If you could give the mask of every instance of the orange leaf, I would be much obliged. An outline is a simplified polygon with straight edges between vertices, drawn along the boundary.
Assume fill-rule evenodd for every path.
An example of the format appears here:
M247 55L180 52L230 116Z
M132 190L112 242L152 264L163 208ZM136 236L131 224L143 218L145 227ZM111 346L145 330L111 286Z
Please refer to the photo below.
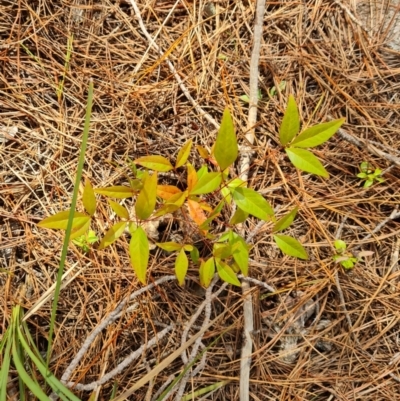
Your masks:
M188 199L187 202L189 213L189 214L194 221L199 226L207 219L205 214L198 202Z
M176 186L170 185L158 185L157 188L157 196L165 200L167 200L171 198L174 195L181 192Z
M193 166L189 163L187 163L187 175L188 173L187 179L188 191L190 192L193 187L194 187L198 180L198 178L195 170Z

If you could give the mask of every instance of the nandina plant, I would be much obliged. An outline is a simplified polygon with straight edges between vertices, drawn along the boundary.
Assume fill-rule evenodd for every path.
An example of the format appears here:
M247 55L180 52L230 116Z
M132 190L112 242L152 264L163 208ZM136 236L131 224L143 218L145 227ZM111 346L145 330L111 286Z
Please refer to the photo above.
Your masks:
M175 271L179 284L183 286L189 265L189 258L198 267L201 285L208 286L215 272L226 282L239 286L238 273L248 276L249 254L251 248L235 230L236 225L244 223L250 216L272 223L271 235L275 243L284 254L305 260L309 256L299 240L280 233L290 227L299 211L297 207L281 218L276 220L273 209L268 200L242 180L232 174L234 164L238 157L238 146L232 118L227 108L223 114L221 125L211 152L200 146L195 146L204 162L197 170L189 160L193 145L192 139L185 143L179 151L174 164L162 155L150 155L137 158L131 166L134 176L127 186L114 186L94 189L88 179L85 183L82 199L85 212L75 212L71 237L76 245L84 244L86 251L91 241L84 241L89 231L94 239L95 235L90 229L91 221L95 216L98 201L95 194L104 196L118 219L103 236L97 248L101 250L111 245L128 229L130 234L129 254L132 266L139 280L145 284L150 250L147 228L148 224L168 214L177 220L182 216L190 216L180 224L196 227L197 234L208 246L200 247L195 243L180 243L172 241L155 244L163 250L176 253ZM305 149L314 147L327 141L343 123L344 119L335 120L310 127L300 132L300 121L296 101L291 95L279 132L279 139L293 165L303 171L327 177L328 173L313 153ZM40 227L65 230L70 211L66 210L39 222ZM176 179L176 185L160 184L159 173L170 172ZM135 198L134 208L130 211L116 199ZM222 220L226 231L218 232L216 221ZM232 210L236 210L231 218L226 218ZM184 188L180 185L185 182Z

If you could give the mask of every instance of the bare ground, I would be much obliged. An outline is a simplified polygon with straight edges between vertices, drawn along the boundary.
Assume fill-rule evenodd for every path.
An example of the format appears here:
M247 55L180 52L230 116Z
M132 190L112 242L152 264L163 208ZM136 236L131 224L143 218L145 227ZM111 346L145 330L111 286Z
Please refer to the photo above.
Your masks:
M277 289L274 294L252 283L255 329L250 392L251 400L400 400L400 301L399 238L400 162L400 55L388 38L397 17L370 28L360 10L344 0L294 1L267 2L261 53L259 86L262 95L249 183L264 194L280 216L298 205L299 215L289 232L305 245L311 257L306 262L283 256L271 241L270 227L266 226L254 237L250 276ZM62 233L40 229L35 225L44 217L69 208L75 178L89 79L94 79L95 93L91 129L84 173L96 187L126 184L130 174L126 159L158 153L174 160L180 146L189 138L209 149L215 138L216 128L193 108L165 61L168 56L196 102L218 122L226 105L231 109L240 141L244 139L248 106L238 98L248 92L255 6L254 2L222 0L211 4L200 1L137 1L144 24L165 55L160 57L143 34L130 1L1 1L0 6L0 123L2 127L0 149L0 334L8 326L11 311L24 287L22 302L33 337L41 351L46 350L51 303L49 299L33 309L55 282L63 238ZM149 341L166 326L176 324L171 332L93 394L100 399L110 399L114 385L118 396L180 345L184 325L198 309L206 297L193 266L185 289L170 280L137 297L138 308L125 312L98 335L72 374L71 381L85 385L99 379L118 365L131 352ZM127 252L128 238L123 238L112 247L85 255L73 245L69 251L66 284L59 303L51 369L60 378L88 335L122 301L141 286L131 268ZM201 340L208 347L202 370L189 380L184 390L190 400L238 400L243 319L241 291L227 286L212 302L211 319L219 318ZM300 173L289 163L278 143L278 129L289 93L296 96L303 124L310 124L346 116L343 132L314 150L331 175L327 180ZM332 259L338 229L351 250L374 252L347 274ZM130 398L149 401L169 377L180 373L185 365L180 357ZM385 182L365 190L355 176L362 160L384 170ZM173 258L154 251L150 263L150 282L173 272ZM111 223L109 208L99 208L94 229L100 236ZM224 385L203 399L193 392L222 380ZM167 241L178 227L166 224L159 238ZM73 34L73 53L66 68L67 40ZM82 399L88 399L92 392L71 388ZM204 318L203 313L189 332L194 335ZM304 316L300 331L293 331L299 315ZM257 221L251 221L247 228L249 234ZM274 96L268 95L273 87L279 88ZM293 349L287 348L288 338L293 340ZM9 380L16 383L15 371Z

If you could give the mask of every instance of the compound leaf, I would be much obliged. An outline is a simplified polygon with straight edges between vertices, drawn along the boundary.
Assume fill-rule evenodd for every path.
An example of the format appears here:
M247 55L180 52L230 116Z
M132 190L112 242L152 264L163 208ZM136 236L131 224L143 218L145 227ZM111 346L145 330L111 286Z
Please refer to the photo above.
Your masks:
M173 167L169 160L162 156L156 155L151 155L149 156L140 157L134 161L135 163L152 170L162 172L167 172L173 169Z
M176 162L175 167L176 168L183 166L186 162L189 156L191 150L192 144L192 139L191 139L185 143L179 151L178 154Z
M213 277L215 273L215 267L214 258L212 257L206 261L202 261L200 266L199 271L200 284L204 286L204 287L208 287L210 284Z
M175 242L166 242L164 243L156 243L157 246L162 249L169 252L175 251L179 251L182 249L183 245L180 244Z
M321 163L314 154L307 150L298 148L286 148L285 150L290 160L295 167L303 171L321 176L327 178L330 176Z
M157 189L157 174L155 171L151 176L146 171L146 174L143 178L143 187L138 196L136 201L135 208L136 214L138 218L143 220L147 219L151 215L155 208L156 203Z
M66 210L68 211L59 212L54 215L44 219L37 224L40 227L52 229L57 229L66 230L67 228L70 210ZM86 224L90 220L90 216L80 212L75 212L72 225L72 228L76 230L76 229L80 228Z
M179 285L182 286L184 285L184 282L188 268L188 259L185 253L185 250L182 248L179 253L176 259L175 264L175 274L177 278Z
M229 167L237 158L238 154L238 148L237 141L234 129L233 121L230 113L228 109L225 109L223 115L219 131L217 135L214 151L214 156L221 170L222 171Z
M135 196L137 193L137 189L135 188L123 186L109 186L111 187L100 188L94 189L94 192L105 196L121 199L129 198ZM142 185L140 182L140 186ZM139 180L134 180L137 181Z
M217 172L213 172L211 173L207 173L205 174L199 179L190 192L190 195L198 195L210 193L216 190L220 185L222 180L221 173Z
M325 142L336 133L336 132L341 126L344 123L345 119L343 118L320 124L308 128L301 133L291 144L292 147L298 147L302 148L313 147L317 146Z
M235 204L241 209L245 212L254 216L262 220L269 220L269 216L273 216L274 213L272 208L268 201L261 196L258 192L248 188L239 187L235 188L230 188Z
M108 230L103 238L100 243L98 249L100 250L105 248L113 243L121 236L124 231L127 224L126 222L117 222Z
M138 227L136 231L133 234L130 241L129 251L131 263L136 274L138 278L141 283L146 284L146 274L149 256L149 245L147 237L145 232L142 227Z
M279 248L283 253L287 255L296 257L300 259L306 260L308 259L308 255L306 251L299 241L292 237L284 235L279 235L277 234L273 236L276 243Z
M129 219L129 213L127 209L122 205L121 205L118 203L111 200L108 200L109 203L112 209L116 214L118 217L126 219Z
M87 178L85 181L85 185L83 193L82 200L84 207L88 214L92 216L95 214L96 208L96 199L94 191L92 186L89 180Z
M219 277L224 281L230 284L241 287L241 284L235 273L231 267L227 264L218 259L215 259L217 270Z
M279 132L280 136L280 141L283 146L287 145L297 134L300 128L300 122L297 105L293 95L290 95L288 101L287 107L281 124Z
M298 211L298 210L297 206L296 208L283 217L277 221L273 227L273 232L281 231L289 227L292 223Z

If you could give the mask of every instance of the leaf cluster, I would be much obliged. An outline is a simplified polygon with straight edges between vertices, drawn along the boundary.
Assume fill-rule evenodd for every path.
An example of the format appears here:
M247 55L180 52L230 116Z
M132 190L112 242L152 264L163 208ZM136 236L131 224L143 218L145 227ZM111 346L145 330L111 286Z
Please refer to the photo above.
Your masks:
M97 247L99 251L111 245L126 232L130 233L129 253L132 266L139 280L145 284L150 250L150 244L145 225L168 214L175 216L188 214L191 221L185 219L184 224L195 225L202 238L212 245L207 254L194 243L180 244L175 242L155 243L162 250L176 253L175 272L179 283L183 285L189 266L189 259L198 267L201 283L207 287L216 271L223 281L240 286L236 274L240 272L248 276L250 248L242 237L234 232L234 226L243 223L250 215L273 224L271 233L275 243L284 254L305 260L309 257L298 239L279 233L290 227L298 211L297 207L277 221L272 207L267 200L238 177L232 176L232 167L238 156L238 146L232 116L227 108L223 114L221 125L211 152L200 146L195 146L204 163L198 170L188 161L193 145L192 139L185 143L178 152L175 163L160 155L150 155L137 158L130 165L134 178L129 181L129 186L113 186L94 189L87 179L83 191L82 202L86 213L75 211L71 236L74 243L86 252L97 239L94 232L89 230L91 221L95 216L97 205L96 194L105 197L111 209L119 219L107 230ZM291 95L280 129L280 140L294 166L302 170L324 176L329 175L315 156L303 148L316 146L329 139L345 120L337 120L308 128L298 135L300 124L296 103ZM39 222L39 227L66 230L69 213L69 209ZM213 233L214 222L225 212L229 212L233 206L237 209L229 221L225 223L227 229L223 234ZM186 182L185 187L174 185L164 185L159 182L159 173L172 172L179 183ZM129 210L116 199L135 198L134 209ZM209 193L219 200L212 204L207 201Z
M377 168L378 169L373 170L371 166L368 162L362 162L360 165L360 173L356 175L359 178L364 181L365 181L363 187L366 188L372 186L375 181L379 183L381 183L385 181L381 176L382 172L382 170Z

